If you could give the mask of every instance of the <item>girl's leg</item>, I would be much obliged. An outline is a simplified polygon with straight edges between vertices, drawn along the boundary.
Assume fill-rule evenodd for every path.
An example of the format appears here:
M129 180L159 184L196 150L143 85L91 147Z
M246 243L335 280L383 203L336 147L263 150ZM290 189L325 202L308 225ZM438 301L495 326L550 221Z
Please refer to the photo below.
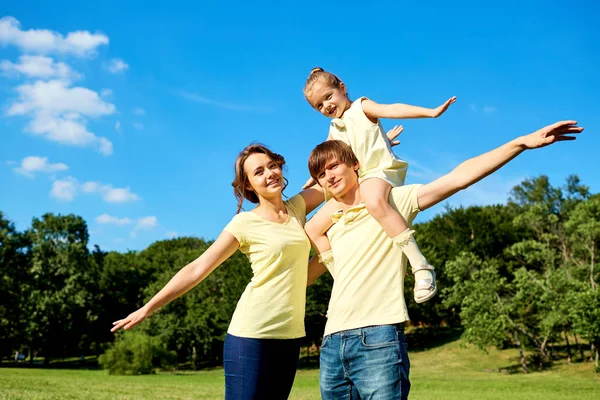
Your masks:
M388 202L388 198L392 187L388 182L378 178L370 178L360 183L360 190L361 198L370 214L375 218L389 237L393 239L408 229L407 223L401 215L395 211Z
M374 217L391 239L402 248L402 250L407 257L415 275L415 280L414 297L416 302L420 303L428 300L434 296L437 290L435 279L435 272L421 252L405 220L388 202L388 198L392 188L390 184L382 179L376 178L371 178L362 182L360 186L361 198L370 214Z

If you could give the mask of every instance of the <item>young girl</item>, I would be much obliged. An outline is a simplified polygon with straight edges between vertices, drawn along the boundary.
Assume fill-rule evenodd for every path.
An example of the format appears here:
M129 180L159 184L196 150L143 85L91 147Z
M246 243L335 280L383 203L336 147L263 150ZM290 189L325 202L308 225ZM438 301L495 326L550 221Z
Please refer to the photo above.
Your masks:
M287 399L295 377L300 347L300 338L305 337L304 321L307 275L310 243L303 229L307 215L323 201L323 191L313 188L305 190L285 201L281 195L287 184L282 172L286 160L262 145L250 145L239 154L235 166L236 177L232 184L238 201L238 212L212 245L198 258L183 268L145 305L125 318L114 323L113 332L121 328L127 330L140 323L155 311L188 291L198 284L238 249L248 256L254 274L237 304L224 344L225 396L226 400L267 399ZM244 199L259 205L249 212L239 212Z
M315 68L311 72L306 82L304 90L305 97L312 107L327 117L332 118L328 140L332 139L341 140L349 145L359 160L360 193L367 209L393 241L402 248L410 263L415 277L414 298L417 303L425 302L434 296L437 291L434 269L422 254L405 220L388 204L388 197L392 187L403 186L408 163L396 158L380 124L379 118L435 118L443 114L456 99L452 97L439 107L431 109L402 104L379 104L363 96L353 102L349 99L346 87L337 76L320 68ZM332 225L330 216L335 210L326 204L307 224L306 231L311 239L319 237Z

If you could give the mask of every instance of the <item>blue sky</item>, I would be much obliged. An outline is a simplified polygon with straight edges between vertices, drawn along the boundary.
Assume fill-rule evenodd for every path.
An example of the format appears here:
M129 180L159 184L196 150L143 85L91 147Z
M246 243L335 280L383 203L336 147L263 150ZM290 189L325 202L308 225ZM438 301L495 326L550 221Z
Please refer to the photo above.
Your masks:
M547 173L554 185L561 185L568 174L577 174L595 193L600 190L599 166L600 32L595 16L600 13L600 7L591 1L499 2L428 2L424 6L403 2L377 2L377 6L361 2L281 3L213 2L108 2L103 3L22 1L3 4L0 26L0 209L21 231L29 227L32 219L47 212L80 214L87 220L92 243L108 250L142 249L154 241L181 234L214 239L236 211L231 185L235 155L251 141L263 142L286 157L290 184L287 195L295 194L307 178L306 161L310 150L327 136L328 120L310 108L302 96L302 86L311 68L318 65L341 76L353 97L364 95L378 102L399 102L434 107L455 94L459 100L438 120L406 120L397 154L410 163L407 183L426 183L453 169L459 162L559 119L577 119L586 130L579 140L524 154L500 171L447 202L452 206L505 202L510 188L525 178ZM445 210L442 204L420 215L419 222ZM390 129L396 121L387 120L383 125Z

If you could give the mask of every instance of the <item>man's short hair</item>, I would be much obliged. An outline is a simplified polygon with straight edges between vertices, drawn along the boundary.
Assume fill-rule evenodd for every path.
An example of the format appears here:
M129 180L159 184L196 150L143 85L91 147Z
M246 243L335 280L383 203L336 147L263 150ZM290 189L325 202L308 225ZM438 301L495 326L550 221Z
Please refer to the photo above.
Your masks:
M311 177L317 180L319 175L324 171L328 163L336 160L352 167L359 163L351 148L345 142L338 140L328 140L316 146L312 151L309 157L308 166Z

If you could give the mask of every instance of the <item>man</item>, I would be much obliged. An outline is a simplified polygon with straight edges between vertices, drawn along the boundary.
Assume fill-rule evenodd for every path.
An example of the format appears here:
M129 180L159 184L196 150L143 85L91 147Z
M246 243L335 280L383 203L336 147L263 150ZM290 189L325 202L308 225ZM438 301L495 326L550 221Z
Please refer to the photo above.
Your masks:
M403 293L406 259L361 202L357 173L358 163L349 146L340 141L327 141L316 147L309 158L309 169L312 176L333 195L332 201L339 210L331 216L335 223L324 235L311 237L323 264L311 261L309 268L309 284L324 272L326 265L334 279L320 359L320 384L322 399L406 399L410 390L409 371L410 367L402 325L409 319ZM574 140L572 135L584 129L576 126L576 121L562 121L511 141L489 152L465 161L448 174L427 184L393 188L389 201L410 225L418 212L439 203L459 191L466 188L492 173L527 149L537 149L559 141Z

